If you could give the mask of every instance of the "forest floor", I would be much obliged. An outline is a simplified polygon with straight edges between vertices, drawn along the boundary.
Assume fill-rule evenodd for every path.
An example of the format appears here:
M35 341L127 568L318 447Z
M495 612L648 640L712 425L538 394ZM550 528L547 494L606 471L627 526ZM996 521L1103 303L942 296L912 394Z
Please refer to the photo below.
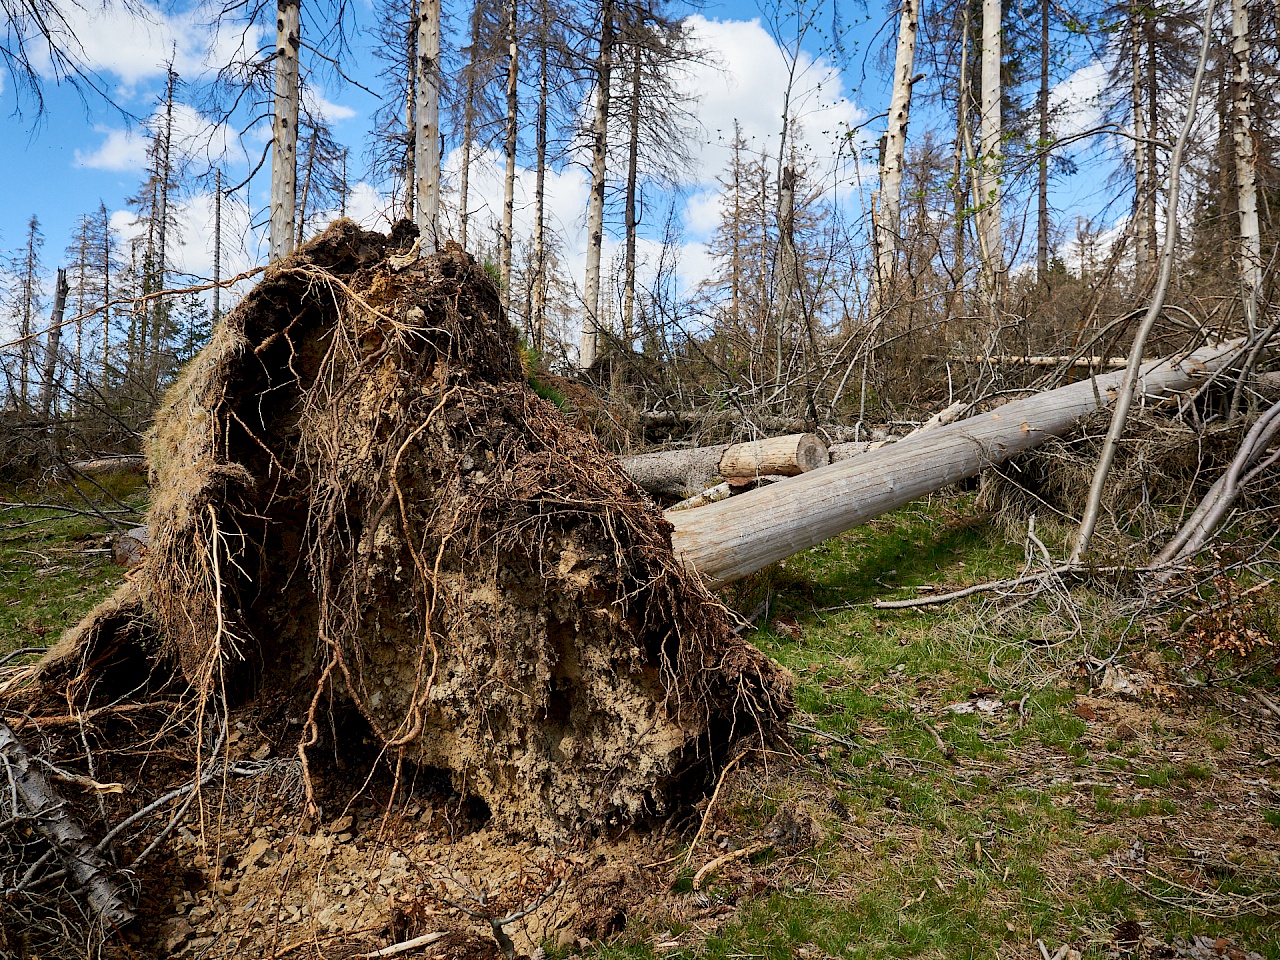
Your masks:
M647 893L589 940L556 933L555 900L544 905L542 927L524 938L548 956L761 958L896 957L1211 957L1280 959L1280 671L1277 658L1280 589L1256 591L1242 611L1256 647L1247 657L1178 635L1179 615L1150 616L1105 583L1057 589L1027 602L980 596L937 608L888 612L870 606L877 599L918 595L1018 573L1026 560L1017 528L980 513L971 494L955 493L919 502L775 566L725 593L726 602L745 613L769 602L749 637L796 676L795 736L788 751L749 754L726 774L710 811L705 800L678 828L623 842ZM156 955L212 949L200 926L220 909L251 914L266 873L300 861L298 851L322 846L330 861L349 844L345 874L326 887L330 920L340 898L378 897L406 904L398 920L370 924L375 947L403 937L413 897L397 895L396 878L413 873L413 855L367 844L383 814L370 805L331 825L324 842L296 840L287 790L267 804L246 803L227 836L249 848L227 880L167 892L143 916L158 925ZM26 509L0 512L0 653L48 644L124 577L111 561L109 532L96 517L61 517ZM310 908L302 903L254 942L269 946L323 940L324 924L303 929ZM247 718L238 718L236 752L266 757L270 740ZM484 937L467 945L426 944L427 955L484 955ZM173 837L190 867L199 839L184 827ZM141 507L142 490L125 486L111 491L115 500ZM1040 526L1039 537L1060 553L1066 531ZM427 800L397 814L428 822ZM499 858L492 869L525 875L520 864Z

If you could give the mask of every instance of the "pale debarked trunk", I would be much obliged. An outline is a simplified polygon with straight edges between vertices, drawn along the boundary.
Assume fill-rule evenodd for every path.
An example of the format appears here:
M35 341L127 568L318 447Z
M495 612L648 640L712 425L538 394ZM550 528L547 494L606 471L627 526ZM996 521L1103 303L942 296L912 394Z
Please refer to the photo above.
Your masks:
M274 78L275 86L270 213L270 260L274 262L291 253L295 244L295 221L297 149L297 128L299 108L299 72L300 24L298 0L277 0L277 34Z
M1002 142L1001 68L1002 64L1002 0L983 0L981 73L982 101L980 120L980 154L978 163L979 203L979 226L984 239L984 289L990 310L994 316L1004 276L1001 208Z
M600 323L600 272L603 238L603 223L606 187L607 142L613 47L613 0L603 0L601 15L601 34L596 72L596 99L592 130L592 154L591 187L588 208L588 242L584 284L584 313L580 349L580 366L588 370L596 360Z
M882 310L889 299L887 292L892 288L901 233L901 192L907 132L910 112L915 46L918 29L919 0L903 0L900 16L891 99L883 155L880 168L879 212L877 220L877 263L874 279L875 315Z
M415 180L420 251L424 254L434 254L438 251L439 231L440 138L438 121L439 99L440 23L440 0L420 0L417 42L416 77Z
M1240 240L1240 268L1243 306L1249 331L1253 332L1257 327L1258 300L1262 283L1262 265L1256 183L1257 150L1252 124L1251 36L1249 22L1249 9L1246 0L1232 0L1232 36L1233 80L1232 135L1234 145Z
M518 117L519 46L518 41L518 0L509 0L508 23L508 68L506 92L507 111L504 150L505 155L504 198L500 242L500 272L504 307L509 313L511 305L514 205L517 151Z

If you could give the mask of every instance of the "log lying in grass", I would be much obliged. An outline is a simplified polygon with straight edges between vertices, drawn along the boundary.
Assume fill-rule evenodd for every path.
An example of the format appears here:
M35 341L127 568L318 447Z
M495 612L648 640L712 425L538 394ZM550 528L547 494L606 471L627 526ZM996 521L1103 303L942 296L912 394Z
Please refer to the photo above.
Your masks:
M1112 403L1123 378L1123 370L1018 400L981 415L943 426L839 463L699 509L668 513L676 555L713 585L730 582L929 493L979 473L984 468L1035 446L1047 437L1067 432L1078 419ZM1142 396L1157 397L1184 390L1202 376L1225 365L1235 357L1239 341L1202 348L1189 356L1156 360L1145 365L1137 388Z
M791 434L750 442L671 450L625 458L621 465L643 489L652 494L685 498L695 496L714 484L717 479L752 479L762 476L794 476L825 466L828 461L827 447L814 434Z

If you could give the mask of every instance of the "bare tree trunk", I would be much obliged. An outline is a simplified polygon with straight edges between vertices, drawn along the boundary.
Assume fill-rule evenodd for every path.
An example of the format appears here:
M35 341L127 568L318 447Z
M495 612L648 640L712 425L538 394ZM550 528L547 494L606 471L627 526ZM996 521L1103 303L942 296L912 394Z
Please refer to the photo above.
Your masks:
M950 316L964 316L964 308L966 265L966 211L970 204L967 199L970 194L969 184L973 182L972 177L966 175L966 167L975 163L969 130L970 116L969 110L972 93L969 66L969 53L971 34L971 21L970 4L963 5L957 110L956 138L954 163L953 204L955 213L952 282L952 295L949 302Z
M784 347L788 340L798 277L798 266L794 240L794 207L797 173L793 167L785 166L782 170L779 185L778 230L777 260L774 274L780 278L775 294L775 300L778 305L776 325L777 355L775 369L775 376L779 390L779 401L785 403L787 397L783 385L783 359Z
M417 36L416 23L411 19L406 34L406 61L408 65L405 88L405 130L407 136L415 136L416 126L417 83L416 56ZM403 175L404 181L403 218L412 221L416 212L415 191L416 178L415 165L415 152L416 140L405 144L405 151Z
M475 103L481 15L480 0L475 0L472 6L471 29L471 41L469 51L469 62L466 78L466 96L464 107L460 181L459 242L465 251L467 244L469 217L469 195L470 173L476 109Z
M1147 238L1149 255L1147 276L1140 278L1145 284L1141 289L1146 290L1150 277L1154 274L1158 257L1157 242L1157 205L1159 189L1159 181L1157 167L1157 140L1159 136L1159 110L1160 92L1157 88L1157 67L1154 19L1148 15L1144 20L1143 31L1146 49L1145 56L1145 86L1144 103L1146 118L1144 125L1146 138L1145 145L1146 150L1147 190L1148 200L1144 208L1144 220L1141 227Z
M1135 208L1136 229L1135 236L1136 277L1140 289L1144 286L1151 267L1154 239L1147 229L1150 220L1148 209L1154 202L1152 179L1148 165L1148 135L1143 92L1144 88L1142 56L1142 14L1136 10L1131 13L1130 35L1132 84L1131 93L1134 134Z
M305 241L305 228L306 210L311 183L319 132L318 127L314 127L308 140L303 168L303 182L299 194L297 208L297 220L295 234L298 243Z
M59 268L56 275L55 297L51 319L51 326L46 338L39 397L40 421L49 429L55 406L57 365L61 336L61 331L68 292L68 283L65 269Z
M1038 131L1039 143L1037 168L1037 284L1043 288L1047 284L1049 265L1049 212L1048 201L1050 136L1049 113L1050 98L1049 67L1050 62L1049 51L1050 32L1049 28L1050 0L1040 0L1040 82L1037 101L1039 127Z
M417 39L416 81L417 101L415 135L415 167L417 214L421 253L433 254L438 251L439 229L440 136L438 124L440 64L440 0L420 0Z
M877 236L877 263L874 279L875 314L879 313L890 299L896 268L898 249L901 237L901 188L904 165L906 139L910 112L915 46L918 30L919 0L903 0L900 16L892 91L885 142L880 169L880 208Z
M504 197L500 244L500 266L502 286L502 296L505 309L510 313L513 245L514 197L516 173L518 118L519 45L518 40L518 0L509 0L508 35L508 48L509 54L506 93L507 115L506 119Z
M277 261L293 251L296 240L294 231L295 217L297 158L297 127L299 111L299 63L300 33L299 0L277 0L277 24L270 225L270 261Z
M215 168L214 216L213 261L212 322L216 323L221 315L221 243L222 223L222 177L220 168Z
M994 319L997 313L1004 277L1001 199L1002 153L1002 111L1001 88L1002 44L1002 0L983 0L981 79L982 87L982 110L980 120L979 190L980 196L979 220L984 238L984 258L985 288L990 316Z
M539 89L536 127L536 167L533 253L535 274L531 284L530 324L533 330L535 349L540 353L544 349L547 289L545 238L545 191L548 139L548 113L549 91L548 54L550 24L548 0L539 0L541 25L543 33L539 43Z
M106 393L109 386L110 357L111 273L112 248L110 220L104 204L100 202L99 214L103 227L102 269L103 273L103 296L101 374L101 390Z
M1256 330L1258 318L1258 303L1262 282L1262 265L1256 183L1256 145L1252 128L1251 38L1247 0L1232 0L1233 114L1232 122L1240 236L1240 263L1243 305L1248 328L1251 334Z
M580 366L589 370L596 360L600 325L600 269L603 241L603 223L606 187L607 140L610 103L614 33L614 15L613 0L601 0L601 31L596 72L596 100L592 134L592 174L588 211L587 256L584 287L584 324L581 337Z
M713 586L733 581L929 493L942 489L1070 429L1080 418L1109 405L1126 374L1117 372L1014 401L989 412L928 431L845 461L705 507L666 513L673 525L672 542L676 556ZM1157 360L1146 364L1138 381L1144 396L1157 397L1182 391L1235 356L1239 341L1204 348L1187 357Z
M633 59L630 94L628 108L628 167L624 201L625 231L624 275L622 331L624 344L630 347L634 338L634 317L638 216L638 173L641 106L641 70L642 60L641 39L638 35L633 41ZM636 24L635 29L640 32L642 25Z

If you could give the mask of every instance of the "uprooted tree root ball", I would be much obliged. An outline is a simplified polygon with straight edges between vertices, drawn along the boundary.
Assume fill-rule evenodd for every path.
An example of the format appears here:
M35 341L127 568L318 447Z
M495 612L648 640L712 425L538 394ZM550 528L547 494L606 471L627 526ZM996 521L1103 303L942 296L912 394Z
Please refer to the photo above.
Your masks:
M490 278L457 248L422 260L393 256L412 238L404 228L388 239L342 220L269 272L214 334L171 392L153 430L151 544L132 599L118 597L75 635L83 642L144 610L166 655L198 692L244 700L264 690L288 691L302 724L298 750L303 759L331 734L325 714L335 700L356 705L389 760L447 771L457 791L485 802L497 826L546 839L636 821L690 801L735 739L780 733L790 708L788 673L729 630L725 611L672 556L668 524L608 454L529 388L517 342Z

